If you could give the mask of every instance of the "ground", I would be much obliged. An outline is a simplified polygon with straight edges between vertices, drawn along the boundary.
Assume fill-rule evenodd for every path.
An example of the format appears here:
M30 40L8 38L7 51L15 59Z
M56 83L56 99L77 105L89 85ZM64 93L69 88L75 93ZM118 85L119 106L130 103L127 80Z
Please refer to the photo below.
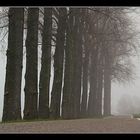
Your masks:
M140 133L140 120L136 119L133 119L129 116L118 116L116 117L108 117L101 119L86 119L68 120L64 120L46 121L26 122L7 123L1 123L0 126L0 133Z

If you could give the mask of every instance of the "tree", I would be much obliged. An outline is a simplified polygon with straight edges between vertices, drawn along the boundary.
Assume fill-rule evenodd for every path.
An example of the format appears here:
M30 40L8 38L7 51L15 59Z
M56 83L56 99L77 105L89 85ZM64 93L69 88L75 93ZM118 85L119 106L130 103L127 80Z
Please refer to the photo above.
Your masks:
M10 8L9 11L8 15L9 19L9 23L8 28L9 28L8 41L7 57L6 76L5 82L4 101L3 114L2 121L18 120L21 119L21 87L22 69L23 50L23 34L24 16L24 8Z
M81 110L81 117L86 117L87 115L87 103L88 91L89 85L88 87L89 79L89 54L90 56L89 45L90 43L88 42L90 42L88 38L88 35L85 35L85 37L84 50L83 48L84 52L83 55L84 53L82 68L83 66L83 75L82 82L83 80L82 84L83 82L82 86L83 90L82 95Z
M37 118L37 109L38 91L38 27L39 9L37 8L29 8L28 11L27 28L26 46L26 65L25 82L25 100L24 115L24 119L33 119Z
M66 21L67 15L66 17L67 12L66 8L60 8L59 11L58 25L58 29L56 39L56 47L54 57L54 80L52 89L51 98L51 107L50 105L51 118L59 118L60 116L60 108L61 94L62 88L63 72L64 51L65 39L66 25Z
M92 32L89 29L90 25L88 21L89 21L88 14L89 16L89 12L88 9L83 9L83 14L82 18L84 26L83 35L84 40L83 45L83 53L82 68L82 94L81 109L81 117L87 117L88 115L87 105L88 105L89 85L90 80L88 79L90 79L89 75L90 65L90 52L92 44L92 39L90 38L91 36L90 32Z
M64 79L63 91L62 104L62 118L67 119L71 118L72 116L73 100L74 96L73 98L72 89L72 79L71 81L73 74L73 52L72 54L73 46L73 11L71 7L69 10L69 15L67 20L66 29L66 38L65 55L65 62Z
M104 116L110 116L111 114L111 66L110 59L110 55L108 51L108 49L106 49L106 52L104 62L104 67L105 65L104 70Z
M73 34L74 38L73 56L73 76L72 81L73 85L72 88L73 86L72 90L73 89L72 93L74 97L74 103L73 103L74 105L73 118L79 118L80 116L80 107L81 91L81 86L82 82L81 84L82 76L82 59L83 45L82 47L83 43L83 27L82 14L83 16L81 8L77 9L74 9L74 11L75 17L74 15L75 21Z
M42 50L41 67L40 77L39 90L39 117L42 118L48 118L49 116L49 100L50 84L51 68L51 51L52 43L51 45L52 31L52 8L45 8L44 11L44 22L43 31L42 46Z
M100 47L100 52L98 58L98 62L97 77L97 100L96 98L97 102L96 105L97 103L97 108L96 113L97 111L96 115L99 117L103 116L102 115L102 106L103 92L103 59L104 53L103 55L102 47Z
M93 48L92 49L92 50L90 54L90 74L89 72L90 80L90 90L89 94L88 107L88 114L90 117L94 117L96 114L97 110L97 106L96 102L97 104L97 98L96 100L97 94L97 70L98 54L98 46L97 46Z

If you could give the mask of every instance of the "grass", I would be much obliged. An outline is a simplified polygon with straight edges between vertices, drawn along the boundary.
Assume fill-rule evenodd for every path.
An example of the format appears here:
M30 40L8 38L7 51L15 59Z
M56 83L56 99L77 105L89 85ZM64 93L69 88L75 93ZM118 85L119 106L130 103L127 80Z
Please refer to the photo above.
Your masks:
M18 120L6 121L2 122L1 120L0 124L9 123L20 123L24 122L22 123L27 122L33 122L46 121L53 121L66 120L73 120L86 119L102 119L106 116L96 116L94 117L82 117L84 118L80 117L82 118L70 119L64 119L60 117L61 118L55 119L50 119L52 118L44 119L38 119L40 118L36 119L25 120L21 119L23 120ZM112 116L112 115L111 114L111 116Z
M140 118L140 113L138 114L133 114L133 118Z
M19 123L26 122L33 122L46 121L53 121L64 120L61 118L57 119L53 119L49 118L50 119L35 119L25 120L21 119L23 120L17 120L7 121L1 122L3 121L0 122L1 124L8 123L17 123L21 122Z

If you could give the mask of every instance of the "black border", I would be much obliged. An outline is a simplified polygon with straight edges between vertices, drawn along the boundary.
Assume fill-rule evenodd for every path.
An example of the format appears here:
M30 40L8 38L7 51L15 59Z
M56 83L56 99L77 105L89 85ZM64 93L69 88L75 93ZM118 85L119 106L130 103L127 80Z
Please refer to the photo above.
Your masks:
M140 6L140 0L2 0L4 1L0 1L0 6Z
M140 135L138 134L134 134L134 136L132 132L132 134L121 134L123 133L117 134L104 134L106 133L102 134L72 134L68 133L60 134L56 133L58 134L0 134L0 136L1 140L3 136L4 139L12 139L12 137L15 139L19 140L20 139L27 140L28 137L29 140L33 139L36 140L34 139L40 140L38 139L42 140L46 140L46 137L49 140L53 140L51 139L58 140L63 140L61 139L68 140L66 139L75 140L73 139L79 140L83 140L81 139L88 140L86 139L93 140L97 140L102 139L100 140L104 140L108 139L107 140L111 139L111 140L115 138L115 139L120 140L122 137L122 140L129 139L135 139L135 137L139 138Z

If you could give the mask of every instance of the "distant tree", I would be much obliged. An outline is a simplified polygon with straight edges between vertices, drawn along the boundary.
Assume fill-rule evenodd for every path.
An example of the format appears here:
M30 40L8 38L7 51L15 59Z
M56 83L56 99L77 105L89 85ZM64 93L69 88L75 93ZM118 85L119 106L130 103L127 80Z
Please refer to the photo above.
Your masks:
M127 94L129 95L123 94L120 98L117 105L117 112L122 115L130 115L136 113L140 113L136 111L135 103L136 104L138 105L139 104L134 101L137 100L132 97L134 96ZM127 99L126 97L127 95Z

